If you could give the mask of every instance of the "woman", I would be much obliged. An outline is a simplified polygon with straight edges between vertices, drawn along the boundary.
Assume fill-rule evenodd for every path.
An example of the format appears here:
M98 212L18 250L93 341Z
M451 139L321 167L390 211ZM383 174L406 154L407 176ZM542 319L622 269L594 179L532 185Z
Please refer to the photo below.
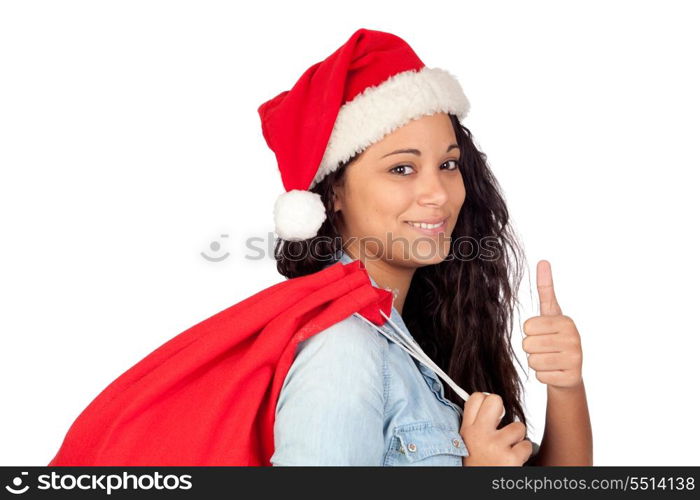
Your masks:
M508 211L495 179L461 121L470 106L455 78L442 70L426 67L404 41L392 34L360 29L330 57L308 69L293 88L260 106L264 137L276 156L287 192L279 198L275 207L278 270L288 278L309 275L339 261L346 263L359 259L367 268L373 285L395 292L390 321L380 334L356 313L299 344L276 407L274 465L567 465L592 463L592 441L581 372L581 349L574 323L558 310L546 261L537 266L542 316L528 319L524 347L530 353L529 364L549 379L547 421L541 446L526 439L527 422L521 403L521 384L512 361L514 354L510 341L511 319L521 272L520 251L510 229ZM452 386L444 387L429 363L394 340L402 335L416 341L423 352L470 395L465 404ZM476 253L455 244L476 243Z

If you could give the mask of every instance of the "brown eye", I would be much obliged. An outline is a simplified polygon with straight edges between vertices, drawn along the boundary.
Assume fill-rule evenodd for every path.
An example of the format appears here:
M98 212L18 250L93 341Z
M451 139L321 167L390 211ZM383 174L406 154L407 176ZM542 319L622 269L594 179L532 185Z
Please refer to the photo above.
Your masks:
M403 168L414 168L409 165L401 165L394 167L391 170L390 168L390 172L394 172L396 169ZM404 176L406 175L404 174L400 174L400 173L397 175Z
M454 171L452 170L457 170L459 167L458 161L456 160L449 160L442 165L444 165L450 163L454 163L454 167L453 168L449 168L446 170Z

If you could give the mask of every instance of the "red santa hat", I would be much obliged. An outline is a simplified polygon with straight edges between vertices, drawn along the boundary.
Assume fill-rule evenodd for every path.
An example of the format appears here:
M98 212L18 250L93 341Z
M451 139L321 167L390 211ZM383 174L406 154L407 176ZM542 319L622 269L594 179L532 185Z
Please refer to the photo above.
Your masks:
M455 114L460 120L466 116L470 105L457 79L444 69L427 67L404 40L394 34L361 28L330 56L308 68L290 90L282 92L259 107L263 135L269 147L275 154L285 190L277 199L274 208L275 231L280 238L289 241L301 241L315 236L326 218L326 212L320 196L309 191L340 164L415 118L442 112Z

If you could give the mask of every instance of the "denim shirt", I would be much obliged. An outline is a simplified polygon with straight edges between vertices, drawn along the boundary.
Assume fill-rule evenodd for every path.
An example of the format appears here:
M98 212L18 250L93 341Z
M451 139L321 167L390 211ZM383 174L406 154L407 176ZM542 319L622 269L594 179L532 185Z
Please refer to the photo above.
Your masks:
M283 383L277 404L274 431L275 450L270 460L273 466L295 465L412 466L460 466L468 451L459 432L463 408L446 399L442 382L432 369L412 357L398 345L375 330L362 319L354 314L298 344L293 362ZM407 336L412 337L397 310L392 306L390 318ZM347 264L354 260L341 250L335 259ZM380 329L395 336L387 321ZM379 285L370 277L373 287Z

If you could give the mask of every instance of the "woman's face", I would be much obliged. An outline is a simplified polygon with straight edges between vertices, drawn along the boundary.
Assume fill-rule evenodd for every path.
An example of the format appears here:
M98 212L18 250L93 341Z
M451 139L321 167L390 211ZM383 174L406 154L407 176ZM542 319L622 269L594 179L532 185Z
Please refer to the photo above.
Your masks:
M334 210L341 212L343 242L353 249L355 258L377 257L395 263L426 265L438 263L448 255L451 235L466 194L462 176L457 165L460 153L449 116L443 112L413 120L367 148L346 170L344 184L335 188ZM428 234L410 225L411 221L437 220L446 219L446 223L433 234ZM393 152L408 149L416 151Z

